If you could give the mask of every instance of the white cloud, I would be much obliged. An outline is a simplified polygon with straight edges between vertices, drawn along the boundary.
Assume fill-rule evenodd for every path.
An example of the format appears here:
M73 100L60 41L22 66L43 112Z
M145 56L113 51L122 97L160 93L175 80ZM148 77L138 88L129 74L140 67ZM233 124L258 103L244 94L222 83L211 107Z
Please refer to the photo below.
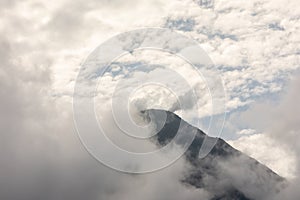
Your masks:
M243 129L237 134L244 135L251 135L257 133L256 130L252 129Z
M36 192L52 188L48 191L49 199L55 190L63 198L73 198L76 194L79 199L94 199L98 197L111 198L112 188L121 191L121 195L134 195L121 190L128 180L128 176L119 176L105 168L98 171L97 164L88 158L73 134L70 98L72 94L75 79L80 65L92 50L105 40L119 33L137 28L170 25L184 34L199 41L221 71L229 98L227 105L229 111L248 105L261 96L281 92L284 88L284 83L293 72L299 69L299 0L260 0L250 1L226 0L216 1L215 9L202 9L193 0L179 1L158 1L138 0L126 1L117 0L111 1L72 1L68 0L58 1L12 1L2 0L0 4L0 31L1 39L0 46L1 66L0 70L1 104L0 120L2 132L1 146L6 150L1 153L1 162L4 166L0 171L4 176L0 193L6 200L10 194L8 188L16 188L15 199L36 194L40 198ZM299 127L298 108L298 81L288 98L274 111L274 106L258 105L241 117L254 123L257 129L267 126L272 127L265 132L272 135L272 139L279 138L277 142L268 139L263 135L244 136L231 144L266 164L283 176L291 177L296 176L293 168L294 156L279 148L273 148L279 142L299 153L298 134ZM208 97L202 84L197 85L198 80L191 71L185 70L185 65L174 67L188 78L189 82L204 96L198 103L206 110L201 113L208 114L210 110ZM195 191L181 190L175 185L178 197L187 199L199 195L207 196L206 191ZM153 187L153 192L163 192L157 185L165 179L152 179L145 186L138 196L144 196L145 188ZM140 59L156 60L152 56L139 54ZM172 58L168 57L162 63L166 65L173 62ZM83 196L82 190L89 191L90 197ZM111 85L106 81L107 90L112 90ZM263 111L270 114L263 116L257 115ZM66 193L70 190L75 191L74 195ZM112 181L112 177L118 178L117 182ZM241 132L248 134L249 129ZM171 185L165 192L170 192ZM25 171L28 174L17 174ZM39 180L41 176L45 182ZM86 184L91 188L84 188Z
M296 156L293 152L289 151L284 148L275 140L269 137L265 134L256 134L248 136L244 136L238 139L239 140L229 141L229 144L246 154L254 158L260 162L264 164L273 170L280 175L289 179L295 178L296 174ZM247 134L249 134L247 128L240 132L244 132L246 130ZM255 130L250 129L251 135ZM246 133L241 133L244 134Z
M241 123L245 123L249 126L254 128L259 131L263 131L263 134L242 137L238 140L230 142L232 145L254 157L274 170L283 176L289 178L290 183L286 189L280 192L278 196L277 196L272 199L281 199L284 197L290 199L297 199L299 196L299 191L294 187L299 184L300 173L299 168L300 164L299 157L299 144L298 144L300 133L299 120L299 90L300 80L298 76L292 78L291 82L288 86L286 92L282 94L279 102L270 102L270 101L253 104L251 108L240 115Z

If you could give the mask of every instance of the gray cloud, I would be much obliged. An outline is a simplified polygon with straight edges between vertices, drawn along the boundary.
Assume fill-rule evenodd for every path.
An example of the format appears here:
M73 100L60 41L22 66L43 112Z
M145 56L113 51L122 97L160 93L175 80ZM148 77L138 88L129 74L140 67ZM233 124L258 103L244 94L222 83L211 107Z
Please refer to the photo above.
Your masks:
M192 199L205 198L209 196L207 191L184 187L180 182L183 172L186 168L184 160L179 161L171 167L156 173L138 176L119 173L102 165L93 159L84 149L75 133L71 109L71 104L63 99L56 99L47 94L52 82L50 66L38 65L36 67L26 66L26 61L16 62L16 55L21 55L19 49L13 48L13 42L2 40L0 48L2 59L0 86L1 101L0 108L1 145L0 160L0 198L9 200L62 199L85 199L89 200L100 199L147 199L152 200L160 198L165 199ZM39 58L32 57L32 63L38 63Z
M276 155L273 155L278 159L282 159L287 162L282 164L281 160L273 162L273 165L279 165L278 169L281 168L285 168L293 177L289 177L289 181L288 186L277 195L274 196L270 199L281 199L285 198L293 200L299 199L299 191L297 188L300 182L300 160L299 156L300 150L298 141L300 140L300 128L299 124L300 120L299 115L300 110L298 105L300 101L299 89L300 81L300 77L296 75L297 76L292 77L290 82L286 88L285 92L283 92L278 102L272 102L272 101L253 104L249 109L240 115L241 122L259 131L264 133L264 137L258 137L259 142L258 146L254 144L258 141L250 139L254 137L245 136L245 138L235 142L242 149L246 149L247 147L252 145L257 147L249 151L260 151L266 147L271 148L270 151L271 155L253 152L256 156L260 155L263 160L268 164L268 157L272 157L272 153L278 153L282 156L286 156L289 158L281 158ZM279 166L293 164L296 166ZM273 144L270 147L269 143Z
M74 72L89 50L113 33L142 26L154 26L166 24L161 15L171 15L172 24L178 25L177 29L184 29L187 22L190 36L196 38L203 43L209 53L224 72L224 77L231 97L250 97L280 90L281 84L276 82L277 75L284 78L289 73L298 67L299 59L298 40L299 26L298 1L260 2L248 3L232 1L218 3L216 10L204 12L193 4L174 1L165 4L159 1L151 2L152 8L139 4L139 9L133 9L132 4L136 5L138 1L71 1L61 1L61 4L30 1L16 4L16 1L0 0L1 9L0 74L0 92L1 98L0 111L1 143L0 162L0 198L9 200L28 199L109 199L169 199L206 199L209 195L208 191L183 187L179 181L187 167L183 159L175 166L155 174L143 176L134 176L117 173L101 165L90 157L81 145L75 134L69 99L62 98L53 98L48 94L52 92L54 85L59 82L59 89L64 91L75 76ZM299 153L299 114L299 97L298 93L299 81L295 81L283 102L278 105L257 105L253 110L252 116L243 116L250 121L256 121L260 128L269 127L265 130L285 147ZM288 197L295 200L299 196L297 188L299 182L297 178L291 185L276 198L281 199ZM231 104L233 109L249 102L239 98ZM67 68L62 85L55 75ZM188 20L180 23L184 15ZM183 6L191 12L186 12ZM279 32L276 26L281 27ZM232 174L229 167L228 173ZM250 67L240 67L245 65Z

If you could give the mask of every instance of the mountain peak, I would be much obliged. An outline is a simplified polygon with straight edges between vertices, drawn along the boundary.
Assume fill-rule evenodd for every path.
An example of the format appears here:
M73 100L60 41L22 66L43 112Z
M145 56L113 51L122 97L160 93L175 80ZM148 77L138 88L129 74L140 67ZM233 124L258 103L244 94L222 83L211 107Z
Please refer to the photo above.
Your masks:
M268 191L267 193L278 192L279 189L283 187L285 183L284 179L267 167L256 160L235 149L222 139L218 137L215 145L206 157L202 158L199 158L199 152L205 137L211 138L201 130L189 124L177 115L169 111L154 109L140 111L146 117L160 124L161 128L156 135L155 139L159 146L163 146L170 142L176 135L180 131L184 131L184 134L196 133L193 141L187 150L184 155L186 159L192 167L192 169L182 181L187 185L198 188L205 188L215 195L210 200L248 200L263 199L267 198L259 195L260 194L267 194L259 191L264 190ZM179 129L182 125L185 129ZM228 185L224 185L225 179Z

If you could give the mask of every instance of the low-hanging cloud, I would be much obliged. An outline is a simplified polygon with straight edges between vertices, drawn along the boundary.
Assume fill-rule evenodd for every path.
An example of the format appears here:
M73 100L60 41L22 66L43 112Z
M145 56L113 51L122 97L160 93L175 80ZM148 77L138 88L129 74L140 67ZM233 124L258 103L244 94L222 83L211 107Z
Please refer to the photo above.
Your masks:
M298 41L299 29L299 8L297 0L287 2L283 0L272 1L258 0L249 2L227 1L216 1L216 9L202 10L192 0L184 1L132 1L138 4L138 9L131 9L132 3L121 1L26 1L21 2L1 0L0 52L1 61L0 76L0 92L1 96L0 113L1 141L0 163L0 198L9 200L60 199L144 199L207 199L210 195L208 191L184 187L179 181L184 170L188 169L186 161L182 160L177 165L160 173L143 176L135 176L118 173L101 165L89 156L80 143L76 136L73 124L69 94L79 64L92 48L108 37L122 31L143 26L155 26L164 25L168 19L173 19L171 24L193 22L186 34L200 41L223 72L226 85L230 94L229 108L233 109L248 104L253 96L277 92L282 89L281 79L298 67L299 61ZM299 96L297 92L299 81L293 86L293 90L279 107L270 107L265 111L273 114L266 117L270 120L268 132L282 144L295 152L299 152L298 139L299 105ZM293 183L276 198L281 199L285 198L298 199L297 178ZM184 31L185 26L172 27ZM63 94L54 97L50 95L56 92Z
M0 170L0 198L10 200L65 199L85 199L89 200L102 199L145 199L149 200L160 199L188 199L192 200L201 198L206 199L211 195L206 191L193 188L185 188L180 181L183 177L183 173L188 167L184 159L179 160L176 164L157 173L152 173L140 176L120 173L104 166L95 160L87 153L76 135L72 117L71 104L63 98L53 98L48 92L52 82L51 72L47 66L37 67L33 71L29 71L14 63L14 55L19 53L17 49L10 48L11 44L4 40L0 46L1 52L5 52L2 62L5 66L1 68L0 91L2 97L0 106L1 144L2 150L0 154L1 165ZM111 123L108 117L106 122Z
M282 199L284 198L294 200L298 199L300 194L298 188L300 177L300 159L299 155L300 151L299 147L300 127L299 108L300 97L299 93L300 77L299 75L295 75L291 79L290 83L286 86L286 91L281 94L279 101L275 102L270 101L266 102L257 103L251 106L250 109L240 115L241 122L247 124L262 133L258 135L248 136L243 137L237 141L231 142L240 149L246 151L264 162L275 169L277 169L279 174L288 174L287 185L284 189L281 189L279 193L271 197L270 199ZM264 148L270 148L265 154L257 152L263 151ZM278 161L272 159L270 158L273 157ZM247 148L252 146L254 148Z

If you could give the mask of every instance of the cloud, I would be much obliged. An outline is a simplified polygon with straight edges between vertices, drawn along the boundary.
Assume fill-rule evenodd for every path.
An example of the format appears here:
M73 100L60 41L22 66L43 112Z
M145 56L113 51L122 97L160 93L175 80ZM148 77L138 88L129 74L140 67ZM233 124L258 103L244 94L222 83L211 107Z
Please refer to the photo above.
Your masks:
M238 134L245 135L249 135L257 133L256 132L256 130L252 129L245 129L241 130Z
M295 186L299 184L300 172L299 168L300 164L299 155L300 151L298 142L300 138L299 113L299 108L298 104L300 99L299 90L300 80L299 76L293 76L286 90L281 96L280 101L276 102L264 102L253 104L250 109L241 114L240 118L251 127L263 132L263 134L242 137L238 140L230 142L232 145L257 159L279 173L288 178L289 182L289 186L272 199L281 199L284 197L290 199L296 199L299 197L299 193Z
M0 112L1 139L0 144L3 149L0 153L1 166L0 171L1 178L0 183L0 199L24 200L29 199L93 199L138 199L142 198L151 200L159 198L168 199L178 198L183 199L191 199L206 198L210 195L205 191L184 187L179 181L182 176L182 172L187 168L184 158L171 167L156 173L137 176L119 173L96 162L84 149L80 143L74 129L71 109L71 105L63 98L56 99L46 93L52 84L51 73L47 68L37 67L32 70L23 67L26 63L20 62L16 64L14 60L14 54L19 53L17 49L10 48L10 43L6 41L1 41L0 50L5 52L2 62L6 66L1 68L0 91L1 97Z
M90 158L81 145L75 135L71 110L71 99L74 83L80 64L95 47L105 40L118 33L141 27L167 26L199 41L221 71L229 95L228 110L231 111L249 104L261 96L276 93L283 90L287 77L299 68L299 8L297 0L256 1L242 2L234 0L226 1L216 1L215 9L203 9L192 0L182 1L80 1L24 1L20 2L3 0L1 6L0 33L1 37L0 46L1 65L0 70L0 90L1 98L0 111L1 143L2 150L0 154L0 195L1 199L114 199L131 199L138 197L151 199L151 194L161 195L168 199L192 199L207 198L210 192L183 187L178 181L186 163L182 160L178 166L154 175L132 177L131 175L120 174L101 165ZM297 81L288 96L278 107L264 105L253 108L255 114L245 114L244 118L257 123L255 127L262 128L266 125L273 128L265 130L270 137L275 138L286 148L297 153L299 149L298 141L299 119L297 85ZM204 85L196 84L197 79L193 79L191 71L176 68L188 77L193 86L203 95L199 102L205 109L205 115L210 112ZM273 160L267 161L261 151L250 154L280 171L285 162L290 163L292 159L280 150L275 150L278 154L286 158L277 163ZM258 143L266 138L256 139L260 136L249 136L250 144ZM296 198L298 194L296 188L289 187L286 192ZM172 63L172 58L165 58L164 64ZM258 116L255 112L264 113L271 113L266 116L262 114ZM112 89L107 82L108 90ZM285 191L279 195L286 195ZM252 148L258 150L257 146Z
M36 199L109 199L138 199L142 198L151 200L160 198L167 199L196 199L201 198L206 199L209 195L208 191L184 187L180 182L187 165L184 159L180 160L176 164L157 173L138 176L120 173L104 166L93 159L84 149L75 132L71 105L66 98L55 98L48 94L53 82L51 69L52 63L48 65L29 65L27 57L32 59L30 64L39 63L40 58L17 48L13 48L14 42L2 38L0 43L0 51L3 58L0 73L0 91L1 97L0 112L1 139L0 144L3 149L0 153L1 166L0 171L1 178L0 183L0 198L17 200ZM26 59L16 59L16 55L21 56ZM108 117L106 123L113 123ZM44 60L40 62L44 64Z
M236 140L229 141L229 144L233 146L233 147L254 158L267 166L275 172L281 176L286 178L291 179L295 178L296 168L295 169L296 161L296 155L292 152L285 149L281 148L280 143L265 134L261 133L260 134L248 135L243 136Z
M299 33L297 0L293 0L286 2L279 0L276 4L270 1L263 0L244 3L235 0L229 1L215 1L215 9L204 9L192 0L182 1L134 1L127 3L116 1L69 1L68 0L53 3L48 1L35 1L15 3L8 7L12 12L4 14L1 20L2 27L1 32L10 36L10 40L15 43L15 48L31 51L40 56L45 56L53 62L52 69L54 73L53 93L60 96L65 95L71 96L76 73L80 64L95 47L115 34L137 28L170 25L172 29L180 31L186 35L198 40L221 71L229 98L227 106L230 111L249 105L252 101L261 96L276 93L282 90L288 75L298 68L299 61L297 39ZM133 10L129 8L131 4L135 4L137 8ZM280 30L272 28L274 24L281 28ZM188 26L188 31L184 31L184 26Z

